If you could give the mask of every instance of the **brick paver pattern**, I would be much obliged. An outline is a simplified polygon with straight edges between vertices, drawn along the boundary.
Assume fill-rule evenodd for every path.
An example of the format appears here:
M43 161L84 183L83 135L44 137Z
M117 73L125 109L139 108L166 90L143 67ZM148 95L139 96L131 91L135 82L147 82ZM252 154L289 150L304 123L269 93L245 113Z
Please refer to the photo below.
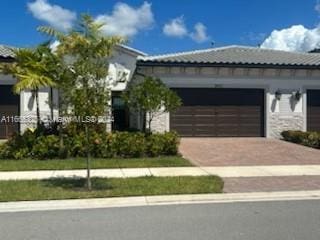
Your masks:
M264 192L287 191L299 191L316 190L320 190L320 176L288 176L284 177L259 177L237 178L224 178L224 192L229 193L252 192Z
M262 138L181 138L180 153L186 158L190 160L197 165L202 166L235 166L270 165L290 165L313 164L320 164L320 150L315 149L287 142L281 140Z

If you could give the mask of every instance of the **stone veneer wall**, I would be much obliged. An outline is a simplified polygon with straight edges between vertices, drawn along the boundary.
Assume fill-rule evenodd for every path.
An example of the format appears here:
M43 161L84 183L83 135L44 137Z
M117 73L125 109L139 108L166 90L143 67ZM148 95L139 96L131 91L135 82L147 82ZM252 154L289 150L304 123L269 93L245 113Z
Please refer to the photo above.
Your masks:
M281 138L281 133L282 131L291 130L303 130L304 128L304 118L302 113L298 114L297 113L289 116L284 116L278 113L271 113L269 116L269 129L270 137L279 138Z
M154 117L152 122L151 125L151 130L154 132L164 132L169 131L169 125L168 127L169 119L169 113L161 113L163 114L159 114Z

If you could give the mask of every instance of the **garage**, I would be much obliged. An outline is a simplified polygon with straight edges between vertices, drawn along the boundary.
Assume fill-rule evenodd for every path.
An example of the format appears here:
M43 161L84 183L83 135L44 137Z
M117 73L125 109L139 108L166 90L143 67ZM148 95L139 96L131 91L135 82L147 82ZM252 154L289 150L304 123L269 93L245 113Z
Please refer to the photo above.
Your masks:
M181 136L204 137L260 137L264 136L264 89L226 89L218 88L214 89L204 88L175 88L171 90L174 90L182 100L183 104L174 112L170 113L170 129L178 132Z
M6 139L10 137L13 133L19 130L19 124L14 122L12 118L16 116L19 116L19 105L20 99L19 95L16 95L12 93L12 85L0 85L1 98L0 99L0 139Z
M310 131L320 131L320 90L307 90L307 130Z

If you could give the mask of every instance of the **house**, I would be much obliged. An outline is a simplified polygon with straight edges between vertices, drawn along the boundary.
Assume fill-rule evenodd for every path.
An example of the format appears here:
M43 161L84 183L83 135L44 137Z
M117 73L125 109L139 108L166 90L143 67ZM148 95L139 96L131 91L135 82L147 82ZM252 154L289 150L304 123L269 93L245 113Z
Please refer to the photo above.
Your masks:
M194 51L152 56L148 56L144 53L124 45L118 45L110 61L109 76L117 82L112 88L112 108L114 121L108 125L108 130L125 130L129 128L142 128L142 114L129 111L120 97L121 92L126 88L128 83L142 80L144 76L150 76L159 77L164 83L178 94L182 100L182 106L173 113L159 114L152 122L151 127L153 131L163 132L172 130L176 131L182 136L207 137L262 137L279 138L282 131L287 130L320 131L320 53L296 53L241 46L231 46ZM0 114L5 115L35 116L35 106L33 98L30 92L23 92L18 96L13 94L11 90L12 86L16 81L10 77L1 75L0 80ZM41 115L47 117L50 113L49 100L53 99L54 105L57 106L58 98L57 92L47 89L42 89L40 94L41 102ZM23 131L28 125L23 123L19 124L0 123L0 138L6 138L14 131L19 129ZM9 48L0 45L0 61L13 61L14 57ZM57 116L58 112L55 107L53 115Z
M296 53L241 46L228 46L219 48L154 56L146 56L138 57L136 74L138 79L141 75L158 77L181 97L183 104L178 110L169 114L163 114L154 120L151 127L155 131L163 131L176 130L181 136L212 137L264 137L279 138L282 131L287 130L320 131L320 53Z
M35 127L36 121L30 121L31 118L35 120L36 112L36 105L35 100L30 91L25 91L18 95L13 93L12 88L16 81L14 78L8 75L0 75L0 139L7 139L13 132L21 130L21 132L30 127ZM130 127L130 114L120 97L120 93L125 89L129 80L131 79L136 67L136 60L138 56L145 56L146 54L142 52L124 45L117 45L114 50L112 56L109 60L109 77L111 81L119 83L111 86L112 94L113 115L114 121L108 124L108 129L119 130L123 130ZM58 118L58 93L55 89L45 88L40 90L39 95L40 111L41 119L45 118L49 119L52 114L54 118ZM11 47L2 45L0 45L0 62L14 62L14 54ZM53 108L50 107L52 101ZM21 119L12 119L18 117ZM54 112L50 112L52 108Z

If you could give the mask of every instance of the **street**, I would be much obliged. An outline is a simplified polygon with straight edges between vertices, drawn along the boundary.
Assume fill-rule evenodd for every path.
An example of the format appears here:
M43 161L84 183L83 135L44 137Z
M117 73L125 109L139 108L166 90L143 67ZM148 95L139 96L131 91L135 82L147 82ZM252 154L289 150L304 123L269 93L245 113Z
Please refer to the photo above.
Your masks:
M104 240L109 239L113 240L142 239L169 240L167 239L182 240L189 239L202 240L213 239L217 240L221 239L228 240L232 239L247 240L292 240L296 240L320 240L320 202L315 200L306 201L285 201L238 203L225 203L182 205L134 207L82 210L70 210L12 213L0 213L0 240L7 240Z

